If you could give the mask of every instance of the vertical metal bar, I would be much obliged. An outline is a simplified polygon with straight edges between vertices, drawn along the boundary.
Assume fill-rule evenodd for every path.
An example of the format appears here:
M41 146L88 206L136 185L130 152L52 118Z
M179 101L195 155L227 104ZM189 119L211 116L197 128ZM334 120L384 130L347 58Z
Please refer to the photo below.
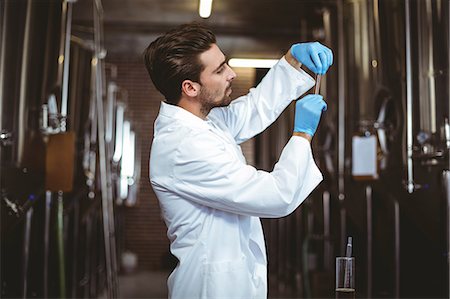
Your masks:
M23 251L23 256L22 275L23 279L22 298L28 298L27 294L28 290L28 278L29 254L30 242L31 228L31 224L33 213L33 208L31 208L27 211L26 215L25 224L24 234Z
M97 106L97 116L99 157L100 171L101 194L102 200L103 223L104 237L105 249L106 267L106 271L108 294L108 298L113 298L113 289L111 259L111 247L112 245L110 241L110 228L108 194L107 188L106 167L107 162L106 159L104 135L103 112L103 103L102 96L98 94L99 83L98 82L96 86L97 92L96 102ZM98 81L99 78L99 70L97 69L95 73Z
M302 282L302 262L301 258L302 254L302 235L301 231L302 225L301 210L297 209L295 212L295 235L294 233L295 241L295 250L296 248L295 257L295 291L294 296L297 297L301 296L303 291Z
M72 9L73 5L71 2L65 1L67 4L67 8L66 25L64 39L65 39L64 44L64 62L63 73L62 88L61 117L61 131L66 131L66 121L68 102L69 75L70 55L70 39L71 35L72 15Z
M62 85L64 66L64 56L65 38L66 20L67 16L68 4L67 0L62 2L61 11L62 9L61 16L61 21L60 40L59 49L58 66L57 81L57 85Z
M55 23L55 6L50 5L48 10L47 31L45 42L45 53L43 63L43 73L41 81L42 88L40 98L43 99L47 98L49 91L48 87L49 87L48 81L49 79L49 70L52 65L54 57L52 57L50 49L51 49L54 43L54 36L50 35L51 30ZM41 126L45 128L45 126ZM42 118L44 120L43 116Z
M446 225L447 233L447 256L448 276L448 280L449 286L448 284L449 289L448 290L450 295L450 170L444 170L443 173L443 177L444 195L446 199L446 213L447 227Z
M346 237L345 239L346 233L346 210L342 203L341 202L340 211L340 245L341 253L340 251L341 256L345 256L345 247Z
M377 79L380 80L382 75L383 75L383 68L382 70L383 65L381 62L381 46L380 25L380 21L379 4L379 0L373 0L373 10L374 32L374 36L375 48L376 52L375 57L377 60L376 69L377 67Z
M111 254L112 272L113 286L114 298L118 297L119 288L118 281L117 273L118 275L117 254L116 248L115 229L115 225L114 208L113 210L114 203L112 193L112 183L110 178L109 180L109 199L110 199L108 207L110 216L109 220L110 230L110 235L112 247L111 248Z
M89 143L90 147L89 152L88 164L87 164L90 176L89 175L88 185L91 192L95 189L95 179L97 163L97 153L96 149L92 149L97 143L97 111L95 89L95 68L92 64L91 69L91 95L89 115L89 119L91 127L90 134ZM91 60L93 61L96 59L94 58Z
M323 194L323 226L324 232L323 230L324 238L324 268L328 273L331 269L332 254L331 252L330 229L330 194L328 191L324 191Z
M396 198L394 201L394 210L395 232L395 287L394 285L395 298L400 298L400 214L399 203Z
M285 268L285 280L287 288L287 292L286 295L291 296L292 296L293 285L293 281L292 264L291 265L292 259L292 244L291 240L292 236L291 225L293 220L290 216L285 219L285 254L284 258Z
M64 241L64 230L63 232L64 226L64 213L63 192L59 190L57 201L58 205L57 216L57 227L58 231L57 236L58 247L59 281L59 290L60 298L66 298L65 270L65 264Z
M446 183L447 201L447 253L448 261L447 259L448 267L448 295L450 298L450 148L448 145L448 141L447 139L448 161L447 171L444 171L444 182ZM448 67L447 71L448 87L448 100L447 98L448 110L447 115L450 120L450 51L447 51L448 55ZM447 41L447 49L450 49L450 0L449 0L447 4L448 8L447 23L448 34Z
M344 34L344 23L343 0L339 0L337 5L338 15L338 74L339 72L338 81L338 125L338 196L341 206L340 216L341 230L341 244L340 248L343 248L346 243L346 212L343 206L343 202L345 198L345 144L345 86L346 82L345 73Z
M366 193L366 199L367 229L367 298L372 298L372 238L373 234L372 229L372 187L368 184L365 191Z
M406 150L407 156L407 179L406 186L409 193L414 193L413 161L413 119L412 121L413 113L412 106L413 102L412 85L412 68L411 45L411 30L410 9L409 0L405 0L405 28L406 32L405 36L406 42L406 85L406 119L407 141L407 146Z
M114 283L112 263L114 257L112 257L112 246L115 246L111 241L111 220L110 217L114 216L110 214L109 201L110 201L108 188L107 169L108 165L107 161L105 139L105 131L103 110L102 79L102 74L100 61L101 43L99 33L100 22L98 8L95 0L93 12L94 17L95 37L95 51L96 53L94 63L96 83L95 87L96 93L96 106L97 115L99 160L100 168L101 193L102 199L103 228L104 232L104 236L106 267L108 298L116 298L114 290Z
M282 244L282 233L281 226L282 218L276 220L276 236L277 240L276 251L277 260L276 269L276 279L277 293L278 297L279 295L283 290L283 286L282 275L283 275L282 270L282 256L281 252Z
M433 43L433 23L432 8L432 4L430 0L426 0L425 4L426 6L426 12L427 34L428 58L427 65L428 65L427 72L428 81L429 105L429 113L430 121L429 119L430 129L431 133L436 133L436 86L435 77Z
M102 25L103 11L101 0L94 0L94 9L95 49L97 61L96 72L97 83L96 87L97 97L97 108L99 122L98 123L100 163L100 170L102 174L102 206L105 205L103 212L107 216L104 220L108 226L109 250L109 258L106 259L111 264L106 266L110 271L108 279L110 279L111 296L115 299L118 295L117 262L115 240L115 229L111 179L110 172L110 160L104 139L105 135L105 118L103 114L103 95L106 88L104 79L105 77L105 71L103 65L103 59L106 53L102 47L103 37L103 29Z
M51 208L52 196L52 192L50 191L46 191L45 206L45 216L44 239L44 262L43 285L43 292L44 298L48 298L48 279L49 257L49 246L50 224Z
M448 161L447 170L443 174L446 188L447 202L447 255L448 261L447 259L448 267L448 295L450 298L450 151L449 140L447 140ZM450 51L447 51L448 55L448 66L447 70L448 88L448 96L447 103L448 105L447 110L448 108L447 116L450 121ZM447 28L448 32L447 41L447 49L450 49L450 0L449 0L447 4L448 8L447 21Z
M4 81L5 63L6 41L6 30L8 17L8 13L9 1L2 1L0 4L1 27L0 30L1 34L0 49L0 133L2 129L3 120L2 122L3 113L2 108L3 110L3 102L5 101L3 93L4 91Z
M77 284L78 274L77 276L78 270L78 262L79 264L78 255L79 227L80 223L79 219L80 205L79 201L77 198L74 204L74 210L73 215L74 219L73 224L73 248L72 253L73 251L72 264L72 284L71 297L73 298L77 298L77 291L78 289Z
M102 243L99 240L101 233L102 225L103 223L100 215L101 211L99 213L95 213L91 225L91 247L89 252L90 256L90 270L88 278L89 280L89 297L93 298L97 296L97 291L99 276L99 263L101 263L101 259L99 256L100 251L103 250L98 246Z
M28 0L27 5L26 19L24 37L23 50L21 64L20 87L19 105L18 122L17 140L18 154L17 160L20 166L22 165L24 152L25 142L25 138L26 128L28 121L26 114L27 90L27 79L29 64L28 62L29 58L30 45L29 44L30 39L31 23L32 1Z
M91 259L91 248L92 228L91 217L87 216L85 222L85 237L86 239L84 257L84 272L82 277L83 293L83 298L88 298L90 294L89 289L90 291L90 287Z

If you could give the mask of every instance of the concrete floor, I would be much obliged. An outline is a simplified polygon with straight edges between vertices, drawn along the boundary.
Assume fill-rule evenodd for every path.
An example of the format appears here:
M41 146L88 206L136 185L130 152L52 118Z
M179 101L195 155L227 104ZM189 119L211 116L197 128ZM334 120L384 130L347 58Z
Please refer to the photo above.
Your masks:
M119 290L120 298L168 298L167 283L167 278L171 272L146 272L140 271L132 273L128 274L120 274L119 279ZM106 291L97 299L107 299Z

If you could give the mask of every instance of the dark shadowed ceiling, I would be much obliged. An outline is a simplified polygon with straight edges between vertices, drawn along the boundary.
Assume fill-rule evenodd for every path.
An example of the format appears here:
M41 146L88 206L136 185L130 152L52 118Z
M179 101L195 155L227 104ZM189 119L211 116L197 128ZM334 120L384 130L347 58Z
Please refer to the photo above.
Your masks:
M192 22L204 23L213 29L217 36L219 45L228 56L249 56L277 57L285 52L292 42L320 37L320 29L322 22L322 7L334 7L336 1L332 0L325 1L315 0L214 0L211 17L203 20L198 14L199 0L103 0L105 43L109 55L140 55L147 44L160 34L177 25ZM75 35L88 32L92 26L92 0L78 0L74 5L74 22L73 31Z

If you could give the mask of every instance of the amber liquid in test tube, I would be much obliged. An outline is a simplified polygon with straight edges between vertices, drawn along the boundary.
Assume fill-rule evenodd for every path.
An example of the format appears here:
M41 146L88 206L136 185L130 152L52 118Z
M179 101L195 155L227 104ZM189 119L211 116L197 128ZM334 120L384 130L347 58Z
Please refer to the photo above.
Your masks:
M320 90L321 78L322 76L321 75L317 75L316 78L316 84L314 90L314 94L319 94Z

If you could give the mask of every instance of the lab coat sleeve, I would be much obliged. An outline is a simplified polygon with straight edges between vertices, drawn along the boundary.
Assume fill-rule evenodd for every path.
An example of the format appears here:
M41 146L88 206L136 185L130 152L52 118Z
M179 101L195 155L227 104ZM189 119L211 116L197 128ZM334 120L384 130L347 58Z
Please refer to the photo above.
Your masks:
M200 142L191 142L195 137L185 139L181 144L177 153L176 163L173 168L173 185L169 186L178 196L202 205L221 210L238 214L269 218L286 216L295 210L318 184L322 180L322 176L314 161L309 142L301 137L293 136L289 140L272 172L261 171L243 163L231 152L209 135L201 137Z
M302 70L298 70L289 64L284 57L274 67L272 67L256 88L252 88L247 95L240 97L233 101L226 107L212 109L209 115L210 118L222 122L228 129L238 144L247 140L260 133L276 120L277 118L292 101L298 98L312 87L313 87L315 82L307 73Z

